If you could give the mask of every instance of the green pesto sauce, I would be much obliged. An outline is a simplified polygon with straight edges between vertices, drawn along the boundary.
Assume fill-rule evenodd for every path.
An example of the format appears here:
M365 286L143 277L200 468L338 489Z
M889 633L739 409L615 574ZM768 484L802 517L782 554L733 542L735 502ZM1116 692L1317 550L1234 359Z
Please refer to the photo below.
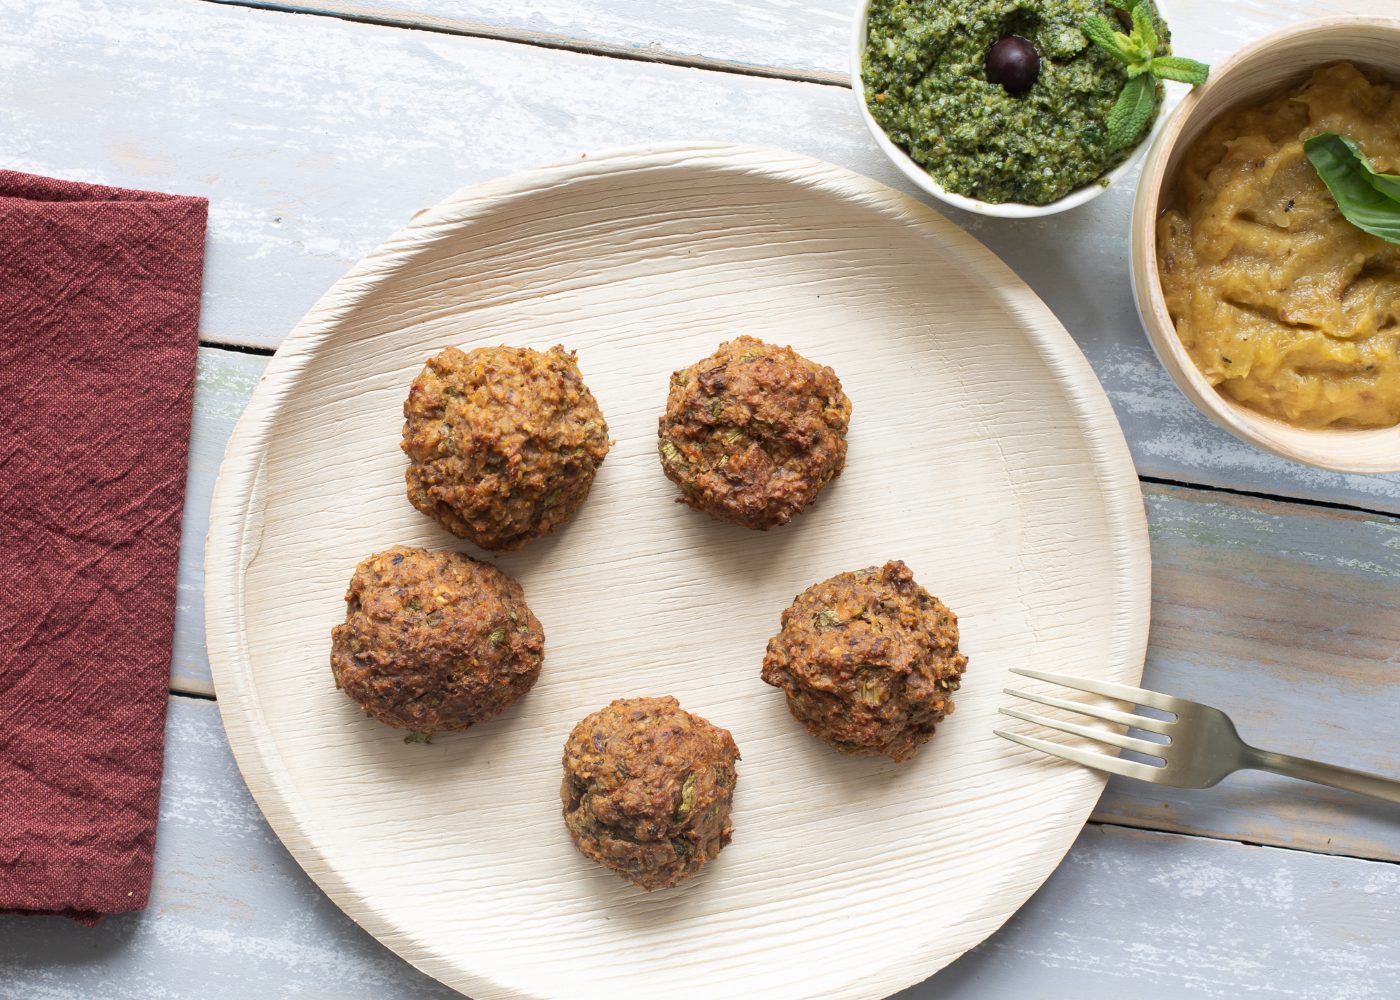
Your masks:
M1127 157L1133 147L1110 149L1105 121L1126 81L1125 67L1087 39L1078 27L1085 17L1096 13L1129 30L1122 14L1103 0L873 0L869 14L863 76L869 110L880 127L945 189L990 203L1047 204L1100 179ZM1042 62L1039 77L1029 91L1016 97L986 79L984 61L987 50L1001 38L1015 33L1032 42ZM1152 17L1160 39L1158 55L1170 52L1168 29L1154 9ZM1159 110L1164 92L1159 82L1155 99Z

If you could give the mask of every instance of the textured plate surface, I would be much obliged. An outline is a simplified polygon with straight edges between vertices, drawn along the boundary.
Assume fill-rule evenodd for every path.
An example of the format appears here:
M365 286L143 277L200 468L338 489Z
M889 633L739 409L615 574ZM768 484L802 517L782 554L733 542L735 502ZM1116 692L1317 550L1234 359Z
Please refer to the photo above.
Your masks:
M792 154L724 145L625 150L468 189L425 212L337 283L279 351L231 441L214 500L207 560L207 631L220 708L237 760L261 808L299 862L349 914L410 962L474 997L877 997L925 978L989 935L1043 882L1072 842L1103 786L1099 776L1016 748L991 733L1011 665L1025 664L1136 683L1147 639L1150 567L1139 486L1112 410L1077 348L1045 306L991 254L931 209L859 175ZM520 579L548 637L539 685L499 720L421 747L365 718L332 684L327 654L349 576L362 556L395 543L464 547L406 503L398 440L406 386L428 356L445 346L502 343L572 347L617 441L580 515L557 535L492 561ZM806 735L758 675L764 645L792 597L812 581L898 557L959 614L970 665L955 713L910 764L842 757ZM783 344L836 368L854 405L847 472L789 527L763 534L721 524L674 503L654 450L669 374L741 331ZM733 733L742 751L733 843L700 877L677 889L645 895L576 854L558 813L559 756L572 723L615 697L666 693Z

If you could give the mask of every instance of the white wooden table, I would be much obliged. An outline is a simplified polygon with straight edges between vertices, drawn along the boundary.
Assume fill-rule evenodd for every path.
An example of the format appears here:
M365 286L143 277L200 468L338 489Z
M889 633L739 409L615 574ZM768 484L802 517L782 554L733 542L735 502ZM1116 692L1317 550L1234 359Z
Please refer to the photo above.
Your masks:
M223 736L203 648L201 568L209 497L224 443L273 348L329 283L414 213L466 183L612 146L670 139L728 140L792 148L903 186L866 137L845 84L845 47L853 0L554 0L539 6L487 0L0 0L0 165L54 176L202 195L212 206L156 880L150 909L87 929L57 918L0 917L0 998L442 997L452 995L385 950L328 902L279 845L246 792ZM1123 423L1141 475L1153 539L1155 610L1146 684L1227 709L1248 739L1274 748L1395 774L1400 762L1400 476L1367 478L1317 472L1267 457L1213 429L1176 391L1152 356L1132 309L1126 273L1127 184L1081 210L1044 221L1006 222L948 212L1011 264L1047 301L1088 354ZM1000 933L908 997L936 998L1235 997L1389 999L1400 996L1400 811L1342 794L1251 773L1200 794L1113 781L1065 864ZM1344 10L1400 14L1400 0L1165 0L1180 52L1214 60L1262 32L1303 17Z

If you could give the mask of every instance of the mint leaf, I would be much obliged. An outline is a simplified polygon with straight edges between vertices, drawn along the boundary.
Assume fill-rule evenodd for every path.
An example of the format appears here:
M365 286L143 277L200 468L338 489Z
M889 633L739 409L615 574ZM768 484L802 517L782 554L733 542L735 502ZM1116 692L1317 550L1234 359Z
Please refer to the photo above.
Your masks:
M1157 78L1172 80L1198 86L1206 83L1209 73L1209 66L1198 61L1176 56L1155 57L1150 64L1150 70Z
M1128 47L1130 41L1126 36L1115 30L1105 18L1096 15L1085 18L1081 25L1081 30L1090 41L1102 48L1119 61L1125 63L1133 62L1133 54Z
M1110 146L1116 150L1132 145L1144 127L1151 119L1155 110L1155 81L1151 74L1145 74L1128 80L1107 119L1107 127Z
M1130 37L1138 43L1137 54L1143 61L1150 61L1155 54L1158 44L1158 40L1150 11L1146 5L1140 3L1131 9L1131 13L1133 24L1133 31Z
M1327 187L1343 216L1355 226L1390 243L1400 245L1400 201L1393 199L1373 184L1374 179L1392 180L1389 175L1377 175L1356 145L1333 133L1322 133L1307 140L1304 144L1305 153L1322 181Z
M1079 26L1088 39L1127 66L1127 74L1130 79L1148 72L1157 46L1157 40L1150 13L1146 7L1136 6L1131 9L1134 24L1131 34L1126 35L1116 30L1108 19L1094 15L1085 18Z

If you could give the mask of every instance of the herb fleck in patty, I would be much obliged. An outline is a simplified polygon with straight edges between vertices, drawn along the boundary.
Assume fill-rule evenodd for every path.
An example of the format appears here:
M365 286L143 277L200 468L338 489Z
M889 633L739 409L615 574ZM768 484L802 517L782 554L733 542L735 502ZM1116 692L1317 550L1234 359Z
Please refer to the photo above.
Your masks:
M813 502L818 494L844 468L851 406L834 371L803 358L789 347L777 347L746 335L724 344L711 356L672 375L666 411L659 421L659 453L665 475L680 487L683 501L694 508L752 529L765 529L787 523Z
M906 564L893 560L883 566L838 574L805 590L781 616L782 630L769 641L762 669L762 680L785 691L790 712L812 733L846 754L884 755L901 762L932 737L936 724L953 711L953 697L969 661L958 649L959 633L955 614L915 582Z
M551 531L570 518L589 494L596 471L609 450L608 430L599 407L581 377L574 354L557 345L546 353L504 346L463 351L450 347L430 360L413 383L404 407L403 449L411 461L406 473L408 496L413 505L452 532L489 550L510 550Z

